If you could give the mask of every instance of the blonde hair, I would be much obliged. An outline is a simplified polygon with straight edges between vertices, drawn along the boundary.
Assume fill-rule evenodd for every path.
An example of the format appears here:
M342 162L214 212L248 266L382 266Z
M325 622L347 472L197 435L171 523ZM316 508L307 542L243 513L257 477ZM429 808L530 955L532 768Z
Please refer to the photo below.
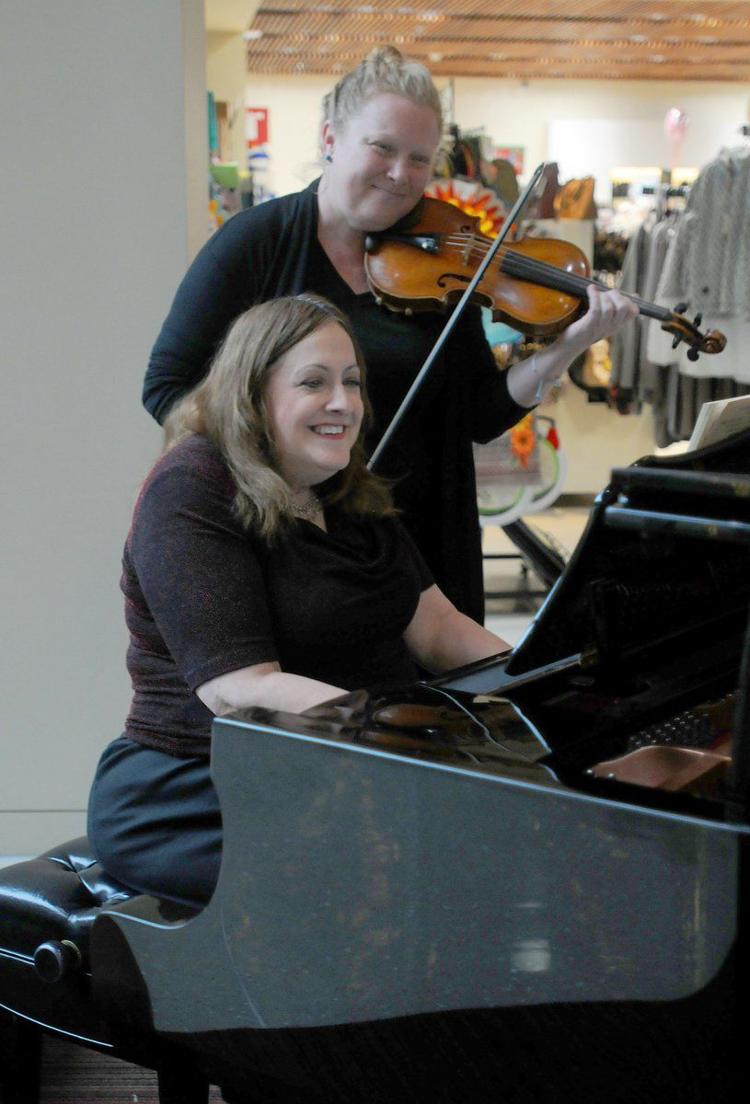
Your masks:
M434 113L441 133L443 122L440 98L428 69L419 62L407 59L393 46L375 48L356 68L342 77L335 86L323 99L323 122L329 121L335 125L343 125L361 110L362 106L372 97L380 93L389 93L402 96L419 105L429 107Z
M349 321L332 303L317 295L305 294L294 297L284 297L256 305L239 316L231 326L204 380L171 410L165 421L165 452L190 433L202 434L211 440L221 453L236 486L234 508L244 527L253 529L271 543L293 518L291 488L275 468L273 440L270 433L264 397L266 384L276 362L293 347L320 328L333 322L343 328L352 342L362 375L365 417L347 467L324 483L318 495L324 504L336 504L348 513L379 517L396 514L386 484L367 470L362 437L372 417L364 386L365 362Z

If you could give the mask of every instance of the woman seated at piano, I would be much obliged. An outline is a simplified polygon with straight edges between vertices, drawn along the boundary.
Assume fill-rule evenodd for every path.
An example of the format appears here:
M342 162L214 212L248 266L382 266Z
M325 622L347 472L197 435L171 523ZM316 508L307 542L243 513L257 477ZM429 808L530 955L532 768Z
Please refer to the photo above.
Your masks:
M204 381L172 410L166 425L165 451L147 476L139 495L125 548L121 583L130 638L127 661L134 691L124 733L106 748L98 768L89 804L89 834L96 853L108 871L132 889L195 904L207 901L218 876L221 848L221 818L208 763L212 717L255 706L298 713L357 688L414 681L418 666L437 673L508 649L505 642L457 610L440 590L396 514L387 486L367 470L362 443L369 415L363 359L348 320L328 300L304 294L266 302L243 313L232 325Z

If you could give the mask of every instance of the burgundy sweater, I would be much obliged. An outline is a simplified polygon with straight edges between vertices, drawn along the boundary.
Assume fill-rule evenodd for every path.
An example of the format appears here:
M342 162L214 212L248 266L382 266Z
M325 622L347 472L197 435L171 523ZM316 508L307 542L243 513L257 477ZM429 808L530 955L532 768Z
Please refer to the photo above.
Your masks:
M238 668L276 660L283 670L349 689L413 679L417 673L403 642L403 633L414 614L421 592L434 582L409 536L396 519L357 519L333 508L326 511L327 533L307 521L296 521L272 547L241 526L233 511L234 483L219 453L207 439L196 435L179 443L155 464L140 493L125 548L121 583L130 638L127 659L134 694L124 733L139 743L180 756L208 755L212 715L193 691L204 682Z

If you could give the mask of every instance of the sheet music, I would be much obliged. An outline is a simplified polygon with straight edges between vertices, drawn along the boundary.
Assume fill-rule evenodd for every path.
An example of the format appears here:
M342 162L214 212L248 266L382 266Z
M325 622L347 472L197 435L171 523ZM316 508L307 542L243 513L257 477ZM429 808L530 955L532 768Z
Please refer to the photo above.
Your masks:
M709 446L749 427L750 427L750 395L703 403L687 449L692 451Z

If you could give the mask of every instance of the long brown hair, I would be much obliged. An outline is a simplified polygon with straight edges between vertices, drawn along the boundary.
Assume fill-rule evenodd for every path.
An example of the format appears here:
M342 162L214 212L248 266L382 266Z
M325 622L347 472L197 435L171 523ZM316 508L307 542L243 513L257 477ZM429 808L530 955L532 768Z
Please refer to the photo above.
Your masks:
M329 301L312 293L293 297L283 297L254 306L239 316L232 324L203 381L171 410L165 422L165 452L189 433L199 433L210 439L220 451L236 484L235 509L244 526L255 530L270 543L293 518L291 489L275 467L264 398L266 383L275 363L294 346L321 327L333 323L340 325L351 339L362 375L365 417L347 467L320 487L320 500L353 514L381 517L396 513L386 485L367 470L362 437L372 417L366 394L364 359L348 319Z

